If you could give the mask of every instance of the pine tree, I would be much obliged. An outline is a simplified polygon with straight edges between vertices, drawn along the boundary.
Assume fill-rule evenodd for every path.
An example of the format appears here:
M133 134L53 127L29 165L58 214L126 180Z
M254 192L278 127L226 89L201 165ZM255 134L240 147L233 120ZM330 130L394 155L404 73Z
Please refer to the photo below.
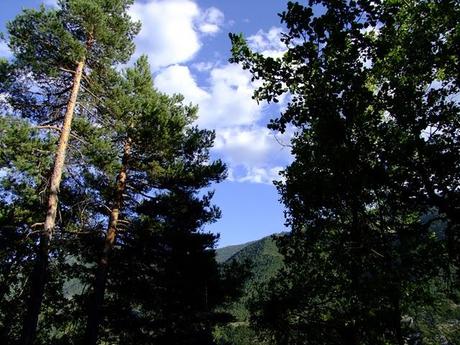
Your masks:
M25 288L31 266L28 258L34 254L34 244L32 239L36 230L34 223L38 216L42 216L43 208L44 190L46 186L47 174L51 165L52 157L50 151L55 144L54 138L50 136L40 136L37 130L31 127L27 122L11 116L0 116L0 123L0 193L1 197L0 210L0 234L1 238L0 255L0 342L8 344L20 335L20 320L25 303L27 292Z
M99 198L110 210L104 239L95 274L92 296L89 300L88 316L84 343L96 344L98 329L103 319L104 296L108 277L110 258L121 229L125 232L133 231L129 224L136 221L138 214L136 210L138 203L154 191L169 188L174 189L185 183L189 188L196 189L206 186L213 181L220 181L226 168L219 160L207 165L207 150L212 144L213 136L212 132L198 130L190 126L196 118L196 107L182 105L182 96L167 97L154 89L151 73L146 57L141 57L132 68L128 68L120 77L117 73L113 73L102 102L95 110L100 115L98 125L103 131L100 142L108 142L117 151L111 162L94 146L87 155L90 166L85 168L88 184L99 193Z
M16 71L10 90L12 105L23 111L24 116L33 116L33 120L38 122L49 114L40 112L50 106L54 109L55 118L48 119L53 123L62 119L62 126L58 128L59 136L48 191L47 209L35 261L35 267L31 275L30 294L24 325L22 344L33 344L47 277L49 245L55 228L59 189L61 182L73 116L83 75L89 77L101 73L114 63L127 61L133 50L132 38L139 26L133 24L126 12L127 8L133 1L127 0L99 1L77 0L64 0L59 2L59 10L48 10L43 7L38 10L26 10L8 24L9 46L13 52ZM21 85L16 81L21 80L20 75L29 74L32 82L27 85ZM45 93L34 98L33 93L37 88ZM26 95L21 91L28 88L30 92ZM58 100L65 100L65 105L59 104Z

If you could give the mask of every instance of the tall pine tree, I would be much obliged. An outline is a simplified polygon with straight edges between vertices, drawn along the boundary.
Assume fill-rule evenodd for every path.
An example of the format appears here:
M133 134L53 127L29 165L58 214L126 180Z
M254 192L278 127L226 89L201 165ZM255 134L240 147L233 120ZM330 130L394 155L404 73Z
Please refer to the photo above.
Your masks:
M123 244L124 239L118 239L121 228L125 234L135 231L130 224L135 223L140 216L137 209L139 203L158 193L164 193L169 190L178 190L182 188L191 193L223 179L226 167L219 161L209 162L208 151L212 144L214 136L212 132L195 128L191 125L196 118L196 107L183 105L181 96L165 96L154 89L151 73L146 57L141 57L132 68L128 68L121 76L114 73L102 101L95 110L103 121L98 123L105 131L102 142L109 142L117 152L112 158L112 163L107 164L108 159L93 146L88 153L89 166L85 168L88 184L99 193L99 198L108 208L107 228L98 260L92 292L92 296L89 300L88 316L84 342L90 344L96 344L98 331L103 318L104 297L109 274L111 253L117 243ZM193 214L186 214L184 221L189 221ZM200 209L196 208L198 220L201 216ZM120 263L111 269L116 273Z
M55 229L59 189L65 164L65 159L74 111L76 106L82 78L103 73L106 68L116 63L127 61L133 50L132 38L139 26L132 23L126 11L132 0L95 1L81 0L61 0L57 10L48 10L43 7L38 10L26 10L8 24L9 46L13 52L16 71L10 94L12 105L23 111L24 116L32 117L35 121L40 122L51 114L43 111L51 107L54 111L46 124L60 122L59 135L52 171L47 192L47 209L35 260L36 264L30 278L30 296L23 328L22 344L32 344L34 340L47 277L50 241ZM22 79L29 75L29 85L20 85L17 81ZM35 97L37 89L43 93ZM26 96L23 91L30 91Z

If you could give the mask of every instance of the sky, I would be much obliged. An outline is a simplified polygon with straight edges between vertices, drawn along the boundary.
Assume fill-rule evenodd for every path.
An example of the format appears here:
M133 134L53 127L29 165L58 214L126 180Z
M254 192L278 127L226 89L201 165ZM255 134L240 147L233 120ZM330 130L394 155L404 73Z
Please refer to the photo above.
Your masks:
M289 138L266 128L269 119L278 116L285 106L286 99L276 105L258 104L251 97L255 88L259 85L257 81L251 81L251 76L239 66L228 62L231 47L228 32L243 33L251 48L268 56L280 56L285 49L278 39L283 29L277 14L285 10L286 0L136 0L130 11L132 18L142 23L142 29L135 41L137 47L131 63L142 54L148 55L157 89L168 94L182 93L187 101L199 106L197 125L216 131L216 141L211 153L212 159L221 159L228 165L228 177L226 181L211 188L215 190L214 202L222 210L222 218L203 230L220 234L219 247L255 240L273 233L285 231L283 209L272 181L279 178L278 172L292 161L289 148L281 143L288 143ZM24 8L37 7L42 3L51 7L56 5L56 0L1 0L0 31L5 32L5 24ZM4 41L0 43L0 56L10 57L10 53Z

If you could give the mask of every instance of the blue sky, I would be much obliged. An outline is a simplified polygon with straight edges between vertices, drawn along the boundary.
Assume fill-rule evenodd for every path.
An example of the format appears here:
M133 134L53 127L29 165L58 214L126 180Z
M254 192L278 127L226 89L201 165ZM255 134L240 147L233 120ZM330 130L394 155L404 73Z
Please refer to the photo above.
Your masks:
M272 233L284 231L283 208L278 201L279 197L271 181L278 178L278 171L288 164L292 159L288 148L279 144L288 142L289 138L266 129L266 124L270 118L278 115L285 103L274 106L263 104L258 105L251 97L257 82L251 82L250 75L239 67L228 63L230 49L229 32L244 33L251 47L267 55L278 56L285 50L278 40L282 29L277 14L285 9L286 1L280 0L142 0L137 0L130 10L131 16L142 22L143 28L136 40L137 48L134 58L142 53L149 56L156 86L159 90L168 93L182 93L188 101L200 105L198 125L215 130L217 138L212 153L213 158L221 158L229 166L229 177L226 182L215 186L215 202L222 210L223 218L206 229L221 234L219 246L241 243L259 238ZM16 15L22 8L37 7L41 3L51 6L55 5L55 0L2 0L2 10L0 14L0 30L5 32L5 23ZM8 56L9 52L5 44L0 42L0 56Z

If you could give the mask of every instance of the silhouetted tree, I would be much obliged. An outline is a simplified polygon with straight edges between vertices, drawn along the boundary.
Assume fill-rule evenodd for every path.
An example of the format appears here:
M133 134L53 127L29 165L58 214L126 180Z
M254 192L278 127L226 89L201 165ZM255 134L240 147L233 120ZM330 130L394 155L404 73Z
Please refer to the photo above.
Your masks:
M429 303L432 295L427 287L438 278L438 270L447 268L444 258L444 243L449 248L457 242L453 229L458 229L458 217L441 207L440 200L458 209L459 149L458 61L454 57L458 48L458 5L454 0L440 3L411 1L371 2L362 1L309 1L307 6L289 1L287 11L279 15L288 28L281 38L287 49L281 58L266 57L250 50L241 36L231 35L233 59L264 83L255 93L255 99L277 102L280 95L289 92L290 98L285 111L268 126L283 133L289 127L293 129L292 150L295 160L283 173L286 182L277 184L287 209L287 219L293 233L279 240L280 250L284 256L286 267L259 295L252 306L254 324L277 344L404 344L411 332L404 328L403 317L411 314L418 304ZM455 253L449 262L456 266ZM428 222L424 217L435 214Z
M210 206L210 194L199 198L194 192L177 190L157 196L144 204L141 210L143 220L135 225L136 230L122 235L122 243L116 252L114 260L118 268L111 277L113 283L109 293L110 299L108 309L112 323L108 326L117 330L107 333L118 334L121 343L149 344L153 342L159 344L213 344L212 333L214 325L224 317L215 311L216 306L224 302L225 294L221 286L225 277L221 275L215 260L214 244L217 238L214 234L201 232L200 229L205 223L213 221L219 214L216 208Z

